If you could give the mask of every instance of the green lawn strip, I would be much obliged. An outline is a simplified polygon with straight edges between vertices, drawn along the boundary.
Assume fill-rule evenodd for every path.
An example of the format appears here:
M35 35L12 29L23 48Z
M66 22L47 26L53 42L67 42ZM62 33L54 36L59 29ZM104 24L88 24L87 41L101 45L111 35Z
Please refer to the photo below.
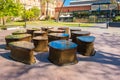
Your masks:
M8 22L10 23L6 23L6 25L2 26L4 25L0 24L0 28L3 29L13 27L19 26L22 27L24 26L24 22Z
M27 21L28 25L41 26L65 26L63 24L52 21L36 21L32 22L28 22Z
M62 22L48 21L37 21L33 22L27 22L29 25L40 26L38 25L43 26L57 26L55 27L59 26L63 26L74 27L78 27L80 24L80 27L87 27L94 26L94 24L90 23L81 23L67 22Z
M21 25L21 26L25 24L25 22L10 22L5 25Z
M58 27L62 26L65 27L63 26L72 27L80 27L78 26L83 27L90 27L95 25L91 23L82 23L68 22L62 22L48 21L27 21L27 25L35 26L40 26L45 27L43 26L54 27ZM1 28L8 27L20 26L24 26L25 24L25 22L9 22L11 23L6 23L6 26L4 26L0 25ZM30 26L28 26L28 27L29 27Z

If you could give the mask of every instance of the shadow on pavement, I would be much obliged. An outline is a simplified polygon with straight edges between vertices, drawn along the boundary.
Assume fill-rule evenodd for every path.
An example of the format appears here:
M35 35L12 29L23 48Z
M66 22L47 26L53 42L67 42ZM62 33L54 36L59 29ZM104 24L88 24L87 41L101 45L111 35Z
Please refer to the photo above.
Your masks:
M6 45L4 44L0 44L0 49L5 49L6 47Z
M113 65L120 66L120 55L109 53L101 51L97 51L95 55L96 56L84 57L78 57L79 62L80 61L84 61L95 62L103 64L108 64Z
M10 59L10 52L6 52L8 53L0 53L0 57L1 55L4 59L5 58L9 60L12 60L13 61L11 57Z
M48 52L45 52L41 53L37 53L39 54L35 55L36 59L42 62L48 63L52 63L48 60L48 54L49 56Z

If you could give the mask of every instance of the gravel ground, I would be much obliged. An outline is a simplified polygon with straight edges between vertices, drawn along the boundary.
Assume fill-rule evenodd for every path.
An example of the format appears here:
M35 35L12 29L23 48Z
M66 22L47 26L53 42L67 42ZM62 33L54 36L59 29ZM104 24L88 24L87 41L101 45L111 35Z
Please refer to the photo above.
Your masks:
M49 62L47 58L49 53L48 52L44 53L40 52L41 53L34 53L37 62L36 63L32 65L27 65L19 62L13 61L9 56L11 51L3 49L5 48L5 41L4 39L6 35L10 34L15 30L1 31L0 32L0 80L119 80L120 78L120 38L120 28L111 27L107 29L103 27L99 27L95 26L97 27L87 28L80 28L85 31L90 31L92 35L96 37L95 43L95 50L97 51L95 55L95 56L90 57L86 57L79 54L77 54L78 63L74 65L58 66L55 65Z

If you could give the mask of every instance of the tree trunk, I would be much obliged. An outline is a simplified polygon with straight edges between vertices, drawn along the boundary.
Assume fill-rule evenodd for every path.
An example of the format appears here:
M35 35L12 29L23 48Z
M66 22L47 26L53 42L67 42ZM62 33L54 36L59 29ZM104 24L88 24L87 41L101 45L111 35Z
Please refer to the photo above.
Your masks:
M47 5L46 14L46 18L48 21L48 10L49 2L47 0Z
M44 7L43 0L40 0L40 4L41 14L42 17L44 14Z
M0 24L2 24L2 18L0 18Z
M4 26L6 23L6 18L4 16L2 19L3 23Z

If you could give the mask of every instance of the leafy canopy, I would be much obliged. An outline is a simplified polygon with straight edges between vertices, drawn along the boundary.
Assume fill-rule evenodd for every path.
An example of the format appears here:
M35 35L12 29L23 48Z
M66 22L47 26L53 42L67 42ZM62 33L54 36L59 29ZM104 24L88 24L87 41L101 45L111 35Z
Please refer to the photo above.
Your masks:
M31 10L34 14L34 17L39 17L40 15L40 9L39 8L34 6L34 7L31 8Z
M19 2L14 2L14 0L0 0L0 17L9 16L18 16L22 13L23 7Z
M22 18L25 19L26 17L26 20L30 20L28 21L33 20L37 20L39 18L40 14L40 9L34 6L35 7L30 8L32 9L26 10L25 11L22 15Z

